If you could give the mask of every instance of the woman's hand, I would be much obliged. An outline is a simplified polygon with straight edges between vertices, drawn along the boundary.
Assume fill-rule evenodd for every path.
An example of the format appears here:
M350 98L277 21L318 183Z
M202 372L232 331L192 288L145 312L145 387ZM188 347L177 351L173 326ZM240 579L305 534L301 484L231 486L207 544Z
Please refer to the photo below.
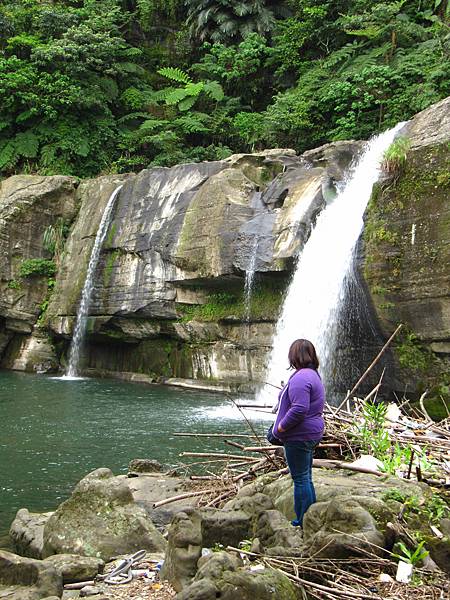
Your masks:
M280 424L279 424L277 429L278 433L279 431L280 433L285 432L285 429L282 428Z

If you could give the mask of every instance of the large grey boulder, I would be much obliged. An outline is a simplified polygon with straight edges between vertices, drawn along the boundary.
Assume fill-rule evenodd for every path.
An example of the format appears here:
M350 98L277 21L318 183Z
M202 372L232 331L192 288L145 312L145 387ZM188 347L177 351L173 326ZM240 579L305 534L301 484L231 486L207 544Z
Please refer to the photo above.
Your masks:
M369 552L382 555L384 544L384 536L378 529L375 521L368 511L361 506L354 498L341 498L327 502L317 503L311 506L305 515L303 525L303 538L308 554L317 556L333 558L347 558L361 553L365 555Z
M299 593L293 583L282 573L269 569L256 572L243 567L240 559L225 552L218 552L200 559L199 564L199 569L192 583L176 596L177 600L214 600L219 597L226 600L272 600L276 598L280 600L297 600Z
M166 542L142 509L135 504L130 490L123 478L116 478L109 469L98 469L88 475L77 484L70 498L60 505L44 526L44 543L43 556L47 557L56 554L75 554L100 558L106 560L117 554L132 553L140 549L151 551L159 551L165 548Z
M193 507L196 503L197 497L186 498L155 508L153 503L182 494L191 489L191 482L186 478L158 473L145 473L137 477L127 478L125 480L130 490L137 505L141 506L154 524L161 531L165 530L177 513Z
M43 562L52 566L61 576L64 583L68 583L90 580L103 571L105 564L103 560L93 557L88 557L70 554L60 554L47 557Z
M211 547L218 542L224 546L230 545L236 547L242 541L252 537L252 519L246 512L237 510L215 509L203 509L200 514L201 518L202 543L203 547Z
M21 557L6 551L0 551L0 598L11 600L40 600L44 598L56 596L61 597L63 589L62 584L62 577L52 566L41 561L29 558Z
M23 508L18 511L14 520L11 525L9 533L11 542L14 549L20 555L32 558L41 559L43 550L43 533L45 524L48 520L52 513L30 513L27 508Z
M301 528L293 527L288 519L278 510L268 510L260 513L255 530L255 537L258 538L264 549L271 549L270 554L282 555L285 554L292 556L302 554L303 550L303 537Z
M202 547L201 518L198 512L191 510L192 511L180 512L175 516L169 529L168 542L168 546L164 563L160 573L161 578L169 581L176 591L180 591L190 583L195 575L197 570L197 562L201 555Z
M318 502L326 502L341 497L353 497L358 496L360 503L362 497L367 498L365 507L378 519L378 512L380 524L382 528L389 510L388 504L384 502L384 498L394 489L400 491L405 498L415 496L420 500L424 499L429 492L426 485L386 475L382 477L361 473L356 473L344 470L329 470L321 468L313 468L313 478ZM293 483L290 476L281 477L270 475L261 477L240 489L236 498L248 498L249 503L256 493L263 493L272 500L274 507L291 520L295 518L293 499ZM374 510L370 509L370 499L376 499L379 503L372 503ZM390 508L392 515L395 508Z

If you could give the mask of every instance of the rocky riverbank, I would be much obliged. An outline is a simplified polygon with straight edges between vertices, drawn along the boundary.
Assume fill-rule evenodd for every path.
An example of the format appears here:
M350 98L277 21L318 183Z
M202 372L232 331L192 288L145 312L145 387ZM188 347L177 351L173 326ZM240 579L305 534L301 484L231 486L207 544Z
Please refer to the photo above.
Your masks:
M274 471L240 487L236 495L220 508L209 507L205 498L217 493L208 481L202 495L183 498L185 494L199 489L199 482L159 472L155 461L137 461L130 465L130 476L114 476L110 469L102 468L89 474L77 484L71 496L52 513L33 514L22 508L11 526L10 535L15 554L0 550L0 597L9 600L71 598L79 595L81 591L63 590L63 584L94 580L98 574L113 567L117 556L130 556L142 549L146 550L147 567L163 561L159 579L170 584L167 588L152 579L133 584L133 588L122 587L121 597L153 598L185 600L211 600L218 597L228 600L270 600L275 592L280 600L322 597L316 594L322 578L308 571L308 564L320 570L326 562L333 593L339 598L339 588L332 574L336 568L347 569L351 563L367 570L366 598L422 598L416 590L428 589L428 598L445 598L450 590L445 581L450 573L450 520L439 513L435 492L427 485L390 476L379 476L340 470L315 469L314 474L318 501L306 514L303 532L293 527L292 484L289 476ZM413 531L417 541L424 538L430 555L424 563L417 561L415 578L421 581L422 589L394 582L396 560L389 552L399 552L398 541L404 539L404 531ZM100 582L80 595L97 592L98 597L118 597L114 587ZM181 495L179 500L154 507L155 502ZM362 593L359 580L353 588ZM296 571L286 567L297 563ZM199 497L205 500L198 506Z

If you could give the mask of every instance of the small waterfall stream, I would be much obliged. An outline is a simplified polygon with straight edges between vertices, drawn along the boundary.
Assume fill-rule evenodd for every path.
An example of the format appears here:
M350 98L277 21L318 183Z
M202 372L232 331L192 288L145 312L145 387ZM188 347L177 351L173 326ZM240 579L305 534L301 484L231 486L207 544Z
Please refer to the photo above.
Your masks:
M114 190L109 199L102 216L93 247L88 265L86 277L82 293L80 305L77 314L76 322L70 348L68 369L65 378L77 378L78 374L80 354L86 332L90 303L94 286L94 277L102 246L107 233L116 199L122 187L122 184Z
M321 364L321 372L326 386L330 384L330 358L333 354L338 314L345 297L345 282L351 263L355 246L363 226L363 215L372 191L373 184L377 181L383 154L404 124L402 123L392 129L377 136L370 140L362 156L341 185L337 195L322 211L301 254L298 258L295 272L288 290L277 325L272 350L264 379L277 385L287 378L287 355L290 344L297 338L310 339L315 345ZM265 386L259 392L257 402L273 403L274 391Z
M251 306L251 300L256 269L256 265L258 246L258 235L254 234L252 242L250 260L245 272L244 295L245 319L248 324L250 320Z

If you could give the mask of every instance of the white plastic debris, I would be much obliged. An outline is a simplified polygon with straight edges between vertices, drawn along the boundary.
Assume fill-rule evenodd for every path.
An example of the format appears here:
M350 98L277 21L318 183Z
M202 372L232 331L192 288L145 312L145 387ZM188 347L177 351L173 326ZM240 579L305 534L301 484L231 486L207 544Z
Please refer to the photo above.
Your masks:
M411 579L413 570L413 565L399 560L396 576L396 581L402 583L409 583Z
M361 455L358 459L352 462L351 465L375 471L382 472L383 463L378 459L373 456L369 455Z
M260 572L265 570L265 569L264 565L260 564L256 564L258 565L254 565L250 566L249 570L253 572Z
M391 422L398 422L400 419L401 414L402 414L400 409L395 403L391 403L387 406L385 419Z
M391 583L394 581L392 577L389 574L385 573L381 573L378 577L378 579L377 580L382 583Z

